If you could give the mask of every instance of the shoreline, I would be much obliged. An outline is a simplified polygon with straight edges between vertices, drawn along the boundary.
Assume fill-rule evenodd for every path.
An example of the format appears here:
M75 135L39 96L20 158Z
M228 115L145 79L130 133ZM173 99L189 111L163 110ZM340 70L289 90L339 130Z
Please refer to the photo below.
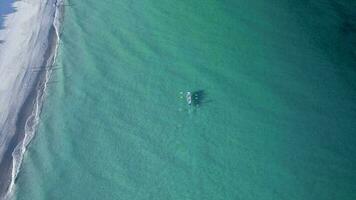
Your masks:
M28 52L24 56L26 60L22 59L17 66L18 67L15 74L16 79L8 79L10 84L5 85L5 92L0 89L0 102L8 100L9 108L0 108L0 111L4 110L10 112L2 112L0 118L0 143L2 146L0 154L0 199L8 199L12 198L14 191L16 178L21 166L22 160L27 147L35 133L39 118L48 82L57 53L59 38L59 25L62 19L63 9L61 5L62 0L49 0L44 3L39 0L37 5L32 5L32 8L37 8L38 13L32 13L36 20L35 25L31 24L24 28L21 27L22 31L31 31L29 38L23 38L21 45L27 47ZM22 11L21 7L11 16L10 14L8 25L21 21L19 27L23 19L28 17L27 13L23 14L21 12L27 12L30 8L23 4ZM0 62L0 72L7 73L5 72L13 73L7 67L6 62ZM10 63L17 61L16 57L23 56L23 52L19 51L11 52L13 59ZM4 41L10 43L4 46L14 48L10 45L19 44L11 41L11 36L9 40ZM8 56L5 51L0 51L0 57ZM11 32L11 25L8 30L3 30ZM13 2L15 9L17 3ZM16 30L16 24L12 31ZM12 100L16 98L15 104Z

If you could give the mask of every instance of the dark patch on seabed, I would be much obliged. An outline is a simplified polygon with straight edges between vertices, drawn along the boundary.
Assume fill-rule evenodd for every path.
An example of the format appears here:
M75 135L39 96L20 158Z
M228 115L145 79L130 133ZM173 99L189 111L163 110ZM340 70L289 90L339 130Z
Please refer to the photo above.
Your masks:
M211 102L206 100L207 92L206 94L205 90L198 90L193 92L192 93L192 105L195 106L201 106L206 103Z

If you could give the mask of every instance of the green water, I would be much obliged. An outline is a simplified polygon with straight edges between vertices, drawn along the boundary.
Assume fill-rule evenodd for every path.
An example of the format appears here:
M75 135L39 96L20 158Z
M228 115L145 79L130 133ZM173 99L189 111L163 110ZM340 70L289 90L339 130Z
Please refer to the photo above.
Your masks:
M226 0L136 1L126 0L86 1L73 0L66 9L64 27L58 60L58 66L53 75L42 114L38 133L30 145L17 181L17 200L71 200L75 199L170 200L219 200L352 200L356 199L356 101L355 16L353 12L356 6L352 1L291 1ZM199 106L188 106L180 96L181 91L201 91Z

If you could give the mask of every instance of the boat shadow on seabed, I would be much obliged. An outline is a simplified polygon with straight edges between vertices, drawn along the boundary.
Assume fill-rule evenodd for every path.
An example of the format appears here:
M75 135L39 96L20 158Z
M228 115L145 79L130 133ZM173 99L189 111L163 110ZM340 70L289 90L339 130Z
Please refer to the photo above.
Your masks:
M205 91L203 90L198 90L191 93L192 98L191 99L191 105L195 107L199 107L206 103L210 102L211 101L206 101L206 97L207 95Z

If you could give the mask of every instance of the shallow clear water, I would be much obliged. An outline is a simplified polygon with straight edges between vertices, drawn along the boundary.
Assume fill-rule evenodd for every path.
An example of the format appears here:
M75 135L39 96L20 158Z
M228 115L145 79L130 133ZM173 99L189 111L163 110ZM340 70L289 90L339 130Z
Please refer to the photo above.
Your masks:
M42 114L42 120L37 135L30 146L17 181L17 198L37 200L46 199L215 199L274 199L328 199L351 200L356 198L356 125L355 32L354 3L342 3L335 1L284 1L274 0L269 3L255 0L243 1L184 0L176 2L159 0L134 2L128 0L112 1L99 1L89 0L85 2L71 1L72 6L66 7L64 30L57 63ZM181 96L180 91L198 92L197 106L188 106Z

